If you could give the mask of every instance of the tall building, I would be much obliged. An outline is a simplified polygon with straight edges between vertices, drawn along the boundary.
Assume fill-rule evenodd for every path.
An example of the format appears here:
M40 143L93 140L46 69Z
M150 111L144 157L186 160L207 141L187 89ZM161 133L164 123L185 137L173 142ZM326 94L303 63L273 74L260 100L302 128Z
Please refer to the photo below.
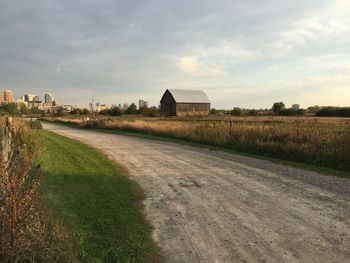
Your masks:
M3 101L6 102L12 102L14 101L13 94L12 90L5 90L3 93Z
M40 102L40 97L38 96L34 96L33 99L34 102Z
M147 109L148 105L148 102L141 99L139 101L139 108L146 107Z
M53 105L52 104L52 103L54 100L54 98L52 94L48 93L47 92L44 96L44 100L45 104Z
M33 100L35 96L36 95L30 94L25 94L24 97L24 101L28 102L33 101Z

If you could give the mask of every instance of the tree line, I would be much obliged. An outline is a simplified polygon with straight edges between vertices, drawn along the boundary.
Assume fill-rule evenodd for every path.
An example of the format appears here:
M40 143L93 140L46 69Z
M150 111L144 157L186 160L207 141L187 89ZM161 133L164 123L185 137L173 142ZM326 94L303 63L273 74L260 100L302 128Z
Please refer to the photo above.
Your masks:
M273 115L278 116L298 116L313 115L318 116L341 117L350 117L350 107L319 106L313 106L303 109L287 108L283 102L275 102L270 109L250 109L235 107L230 110L218 110L213 108L209 111L211 115L227 115L227 114L235 116L269 116ZM49 114L57 116L69 115L87 115L91 113L91 110L75 108L71 112L67 112L62 106L57 106L53 111L48 113L35 107L29 109L25 104L7 103L2 105L0 110L0 114L19 115L19 114L28 115L39 115ZM157 107L142 107L138 109L135 103L131 103L126 110L116 106L101 111L97 114L113 116L120 116L134 114L151 117L157 117L161 115Z
M323 106L311 106L306 109L292 108L287 108L283 102L275 102L270 109L250 109L235 107L231 110L219 110L212 108L210 112L211 115L225 115L229 114L235 116L273 116L271 115L280 116L299 116L312 115L319 116L342 117L350 117L350 107L345 107Z

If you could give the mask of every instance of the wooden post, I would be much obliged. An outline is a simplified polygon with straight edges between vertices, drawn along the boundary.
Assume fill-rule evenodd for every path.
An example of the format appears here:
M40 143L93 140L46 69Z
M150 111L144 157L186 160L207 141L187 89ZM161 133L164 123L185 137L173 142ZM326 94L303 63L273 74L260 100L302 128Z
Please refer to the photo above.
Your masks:
M9 129L12 125L12 117L8 116L6 116L6 127L9 127Z
M6 116L6 122L5 127L1 127L0 129L1 143L1 148L2 160L4 163L8 162L9 154L11 150L11 133L12 121L12 117Z

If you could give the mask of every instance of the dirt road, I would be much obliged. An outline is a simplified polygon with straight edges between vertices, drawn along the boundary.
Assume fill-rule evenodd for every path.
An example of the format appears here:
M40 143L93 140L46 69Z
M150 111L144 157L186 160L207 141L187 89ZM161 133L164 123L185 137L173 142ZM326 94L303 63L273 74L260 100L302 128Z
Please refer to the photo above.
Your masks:
M167 262L319 262L350 262L350 180L335 177L325 176L264 161L232 154L170 143L74 129L50 124L43 124L46 129L74 138L91 145L105 152L111 159L116 160L129 169L132 178L138 182L146 192L145 207L147 216L154 227L154 238L161 248Z

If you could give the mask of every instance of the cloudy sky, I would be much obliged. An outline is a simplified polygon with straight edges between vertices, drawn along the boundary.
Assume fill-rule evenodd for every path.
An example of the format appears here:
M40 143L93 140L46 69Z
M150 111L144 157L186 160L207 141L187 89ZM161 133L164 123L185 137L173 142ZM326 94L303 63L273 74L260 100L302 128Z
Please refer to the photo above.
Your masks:
M270 107L274 101L284 101L287 105L298 103L305 107L311 105L350 105L350 0L214 0L56 0L17 1L11 0L0 0L0 89L11 88L17 97L29 92L42 96L46 91L53 93L61 103L69 103L87 106L92 97L101 103L113 104L136 101L142 98L156 106L166 88L202 89L208 93L214 107L221 108L243 107L256 108Z

